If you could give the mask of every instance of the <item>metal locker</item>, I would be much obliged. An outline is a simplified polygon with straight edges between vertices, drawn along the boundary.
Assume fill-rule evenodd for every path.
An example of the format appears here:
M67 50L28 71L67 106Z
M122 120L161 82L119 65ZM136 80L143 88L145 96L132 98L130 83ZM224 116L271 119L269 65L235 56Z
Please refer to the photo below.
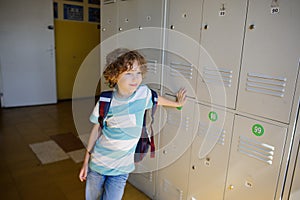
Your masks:
M141 162L135 164L135 169L130 175L128 180L130 183L141 191L145 193L146 195L152 199L155 195L156 191L156 186L155 188L156 183L157 169L158 163L157 165L159 155L156 151L154 159L150 157L150 151L149 149L148 153ZM158 149L158 144L161 120L159 120L160 118L159 119L161 112L161 107L158 107L156 113L155 111L153 127L154 139L156 150ZM151 117L150 112L148 112L148 117ZM156 88L150 87L153 89L157 91L158 92ZM148 118L147 122L151 122L150 118L149 120Z
M240 66L241 56L244 34L244 29L247 7L247 0L211 0L209 1L204 1L203 10L203 14L201 38L200 44L203 52L201 54L199 68L199 78L197 90L198 90L197 95L199 100L210 103L216 103L222 106L234 109L235 108ZM211 102L212 94L220 85L224 89L225 96L219 98L227 98L223 101L219 101Z
M138 19L137 15L137 11L139 8L137 6L137 2L140 0L120 0L118 1L119 13L119 23L118 30L119 32L128 30L132 29L137 28L137 19Z
M184 0L186 1L178 0L169 0L168 3L168 11L167 28L183 33L190 37L199 43L200 37L201 20L202 16L202 8L203 0L196 0L198 1L190 0ZM172 41L175 42L177 41Z
M229 156L232 130L234 115L221 109L217 109L209 106L200 105L200 112L198 113L200 116L198 132L193 142L192 147L190 169L188 195L188 199L199 200L205 199L210 200L219 200L223 199Z
M161 88L161 80L162 64L161 53L162 51L158 49L154 49L148 48L150 49L143 49L139 50L145 57L147 61L147 68L148 70L143 79L143 83L148 85L149 87L153 89L160 90Z
M143 29L145 27L155 27L162 28L163 24L163 16L164 0L150 0L152 1L146 0L138 0L136 3L138 8L136 11L138 17L137 22L138 27L139 29Z
M240 111L286 123L289 123L290 116L294 94L296 81L299 68L299 62L300 42L299 38L300 32L300 14L299 10L300 6L300 1L296 0L281 1L273 0L274 1L266 0L262 1L254 0L249 0L245 37L239 88L237 102L237 109Z
M194 120L193 112L189 111L196 109L193 101L188 101L181 111L173 108L165 108L165 111L162 115L162 121L166 122L160 126L162 126L162 130L160 133L159 149L158 154L158 164L157 187L157 199L166 200L183 199L187 199L188 179L189 168L190 158L190 147L191 143L196 131Z
M174 86L175 91L182 87L186 87L188 90L188 95L194 97L196 96L196 86L197 70L199 62L198 58L200 46L199 46L202 11L202 5L203 1L196 1L188 0L190 1L170 0L168 2L167 28L165 33L166 37L165 44L166 54L165 56L166 60L164 70L164 84L168 87L169 85Z
M294 173L293 180L290 193L289 200L296 200L300 198L300 147L299 143L298 145L298 155L296 159L297 163L296 161L295 169Z
M185 59L175 54L167 53L166 56L166 65L163 66L163 80L162 84L165 89L165 93L170 94L174 94L181 88L185 88L187 91L187 96L194 98L196 97L197 79L197 72L196 68L194 64L189 62Z
M237 115L235 115L233 136L231 147L229 164L225 192L225 200L237 200L241 199L250 200L254 199L258 200L277 199L275 196L279 175L287 132L287 128L283 125L282 126L273 124Z
M119 21L117 0L103 0L101 5L101 42L102 42L108 38L118 33L118 21Z

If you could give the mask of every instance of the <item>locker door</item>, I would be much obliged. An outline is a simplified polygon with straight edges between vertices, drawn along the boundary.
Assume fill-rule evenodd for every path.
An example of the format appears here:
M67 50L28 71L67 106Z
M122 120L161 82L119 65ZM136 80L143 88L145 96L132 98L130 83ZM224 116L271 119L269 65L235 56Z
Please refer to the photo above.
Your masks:
M200 105L200 116L198 132L193 142L192 147L190 170L189 179L188 199L199 200L205 199L210 200L219 200L223 199L228 164L231 138L234 114L222 110ZM206 150L208 148L204 142L211 143L214 141L210 149Z
M118 2L119 10L119 25L118 30L119 32L128 30L136 28L138 28L137 25L138 27L137 18L138 20L137 13L138 8L137 5L138 0L121 0Z
M187 89L187 95L190 97L195 98L196 94L197 82L197 73L195 65L187 60L175 54L168 53L167 55L166 53L166 64L163 68L163 86L165 89L165 93L171 94L175 94L180 88L184 88Z
M188 95L195 97L196 90L196 86L197 70L199 62L198 58L199 56L199 48L200 32L202 13L202 1L193 1L169 0L168 11L166 35L166 45L165 47L168 53L166 53L166 65L164 68L164 83L167 87L171 86L173 90L177 90L181 87L186 87L188 90Z
M155 185L156 183L156 177L157 173L156 172L158 164L157 165L159 154L158 156L158 152L155 152L155 157L153 158L150 157L150 151L149 149L148 153L141 162L135 164L135 171L132 172L128 180L130 183L143 192L152 199L155 195L156 189ZM160 126L161 121L160 118L159 119L162 108L160 105L155 113L153 127L154 139L156 150L160 149L159 148L158 143L159 138ZM148 117L152 117L151 116L150 113L148 111ZM146 122L151 122L150 118ZM157 91L155 88L153 89Z
M223 1L217 0L204 1L201 39L200 43L202 47L207 53L201 53L199 70L201 74L199 75L200 80L198 84L198 98L203 101L211 103L211 97L210 93L214 92L216 87L223 86L225 91L225 95L226 100L222 102L215 102L217 103L230 108L235 108L236 99L240 66L241 55L244 35L244 27L246 15L247 4L247 0L227 0ZM201 58L204 56L210 56L213 62L209 59Z
M118 27L118 17L119 19L118 10L118 6L116 0L103 0L101 5L101 42L114 35L118 33L117 29Z
M173 108L166 108L165 113L166 122L163 127L162 131L160 133L159 156L158 164L159 168L157 186L158 190L157 195L158 199L163 200L186 199L187 197L188 178L190 157L190 148L191 142L194 136L195 130L193 115L193 112L189 112L195 109L194 102L188 101L181 111ZM164 121L162 116L162 121Z
M276 190L284 147L287 132L287 128L240 116L235 116L233 138L231 147L230 158L225 194L225 200L237 200L241 199L250 200L254 199L258 200L275 199Z
M136 2L138 9L136 10L137 14L138 18L137 17L138 28L151 27L157 27L161 28L163 23L163 5L164 1L162 0L150 0L152 1L146 0L139 0Z
M169 13L168 17L167 28L183 33L190 37L199 43L200 37L201 20L202 16L202 8L203 0L193 1L195 0L184 0L186 1L178 0L170 0L169 3L169 7L168 11Z
M161 75L162 67L161 50L157 49L153 49L149 48L150 49L143 49L139 50L145 57L147 61L147 65L148 71L143 79L143 83L148 85L149 87L153 89L160 90L161 88Z
M246 25L246 31L244 49L242 63L241 77L237 103L237 109L241 111L287 123L289 122L299 65L300 39L299 41L300 29L300 14L299 10L300 6L300 1L296 0L280 1L272 1L266 0L262 1L254 0L250 0Z

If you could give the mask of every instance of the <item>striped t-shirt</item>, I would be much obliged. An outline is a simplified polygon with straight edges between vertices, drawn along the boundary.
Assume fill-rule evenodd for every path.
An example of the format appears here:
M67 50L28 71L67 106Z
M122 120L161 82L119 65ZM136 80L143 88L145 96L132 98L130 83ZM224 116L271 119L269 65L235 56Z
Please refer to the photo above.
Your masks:
M89 167L93 170L103 175L117 175L129 173L133 171L135 167L134 164L134 155L136 146L141 134L144 112L153 106L151 99L151 91L146 85L142 85L127 99L119 99L113 92L113 96L109 110L103 124L102 134L96 142L90 159ZM95 107L90 117L90 121L94 123L98 123L99 111L99 101Z

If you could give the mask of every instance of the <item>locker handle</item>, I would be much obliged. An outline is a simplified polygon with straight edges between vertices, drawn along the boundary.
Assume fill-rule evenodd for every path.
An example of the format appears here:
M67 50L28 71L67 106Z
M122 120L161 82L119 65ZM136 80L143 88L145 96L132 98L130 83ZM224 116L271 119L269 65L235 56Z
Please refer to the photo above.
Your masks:
M206 23L204 26L204 30L207 30L208 29L208 25Z
M124 29L121 27L119 27L119 31L122 31Z
M170 29L174 30L176 28L174 27L176 26L172 25L171 24Z
M231 190L235 189L234 188L234 185L229 185L228 189Z
M52 25L48 25L48 27L46 27L50 30L53 30L54 28L54 26Z
M249 25L249 29L252 30L256 29L255 28L255 26L256 25L253 24Z

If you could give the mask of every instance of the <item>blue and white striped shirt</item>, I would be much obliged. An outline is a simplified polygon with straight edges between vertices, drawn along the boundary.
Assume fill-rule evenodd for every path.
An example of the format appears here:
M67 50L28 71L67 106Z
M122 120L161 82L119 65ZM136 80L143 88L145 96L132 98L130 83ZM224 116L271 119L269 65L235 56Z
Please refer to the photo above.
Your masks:
M93 150L89 166L93 170L104 175L117 175L129 173L134 170L134 155L136 146L141 134L144 112L153 106L151 99L151 91L146 85L142 85L127 99L120 99L116 97L115 93L114 93L108 113L103 124L102 134L97 141ZM90 121L94 123L98 123L99 111L99 101L95 107L90 117Z

